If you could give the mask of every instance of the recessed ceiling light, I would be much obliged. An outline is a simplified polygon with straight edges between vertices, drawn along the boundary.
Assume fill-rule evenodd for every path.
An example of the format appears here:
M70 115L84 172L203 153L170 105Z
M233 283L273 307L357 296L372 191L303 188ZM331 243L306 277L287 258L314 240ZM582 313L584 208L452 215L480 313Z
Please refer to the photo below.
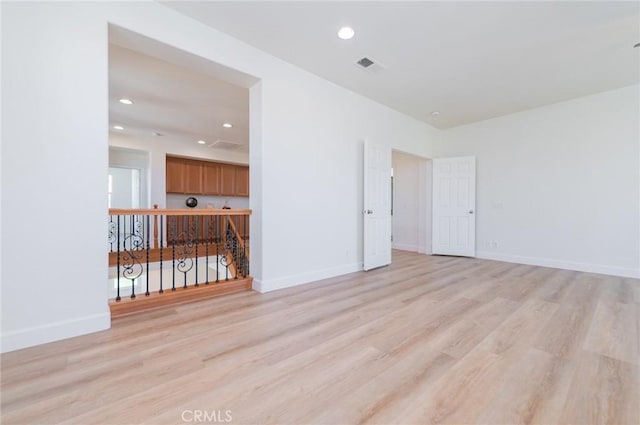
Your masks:
M124 127L123 127L119 125L115 125L114 124L113 129L118 130L124 130Z
M355 34L355 32L353 28L346 26L348 27L342 27L338 32L338 37L344 40L347 40L353 38Z
M197 143L202 145L206 144L206 141L202 140L198 140Z
M230 123L225 123L224 122L223 127L227 128L231 128L234 126Z
M158 132L153 132L152 135L158 137L164 136L163 135L163 134Z
M119 99L119 102L127 105L132 105L134 102L131 100L126 98L123 98Z
M440 112L438 111L432 111L431 114L431 116L439 116L440 114Z

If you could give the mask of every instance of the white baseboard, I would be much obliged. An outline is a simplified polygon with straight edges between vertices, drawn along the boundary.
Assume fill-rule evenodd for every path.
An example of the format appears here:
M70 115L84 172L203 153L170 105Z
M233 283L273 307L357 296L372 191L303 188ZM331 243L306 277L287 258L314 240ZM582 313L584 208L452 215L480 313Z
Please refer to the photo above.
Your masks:
M627 268L595 264L566 261L544 258L521 256L499 253L483 251L476 251L477 258L499 261L562 269L601 274L625 277L640 278L640 269Z
M54 323L5 333L1 336L0 352L7 352L69 338L108 329L110 328L111 320L110 313L106 313L93 315Z
M416 252L420 252L420 248L418 245L414 245L399 243L394 242L392 245L393 250L394 249L406 251Z
M299 285L315 281L338 276L363 270L363 263L354 263L311 272L288 276L282 278L262 280L254 279L253 284L253 290L263 293L271 291Z

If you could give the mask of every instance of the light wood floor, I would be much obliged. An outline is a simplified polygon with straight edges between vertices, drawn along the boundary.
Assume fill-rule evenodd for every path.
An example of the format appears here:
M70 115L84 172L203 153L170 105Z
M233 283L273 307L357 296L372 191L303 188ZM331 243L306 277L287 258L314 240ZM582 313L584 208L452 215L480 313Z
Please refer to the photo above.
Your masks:
M204 411L219 418L228 409L234 423L323 424L618 424L639 424L640 281L629 279L465 258L433 257L395 251L392 266L265 294L248 292L117 320L112 330L2 355L2 424L169 424L196 423L192 411Z

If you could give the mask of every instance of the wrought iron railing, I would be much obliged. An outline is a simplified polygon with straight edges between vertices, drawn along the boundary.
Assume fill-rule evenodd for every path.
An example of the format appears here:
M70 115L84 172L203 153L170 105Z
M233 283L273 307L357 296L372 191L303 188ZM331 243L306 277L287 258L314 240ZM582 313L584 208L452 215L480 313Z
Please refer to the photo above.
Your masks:
M250 210L202 209L197 210L165 209L109 209L108 233L110 297L117 302L124 297L148 296L155 292L162 294L166 291L173 291L245 278L249 276L249 256L248 247Z
M238 229L240 222L237 220L234 221L231 217L227 217L228 223L226 230L226 243L225 247L227 252L231 254L231 262L236 265L240 275L247 276L249 275L249 264L248 251L246 247L246 237L243 236L244 231L239 231ZM242 226L241 230L246 230L246 225Z

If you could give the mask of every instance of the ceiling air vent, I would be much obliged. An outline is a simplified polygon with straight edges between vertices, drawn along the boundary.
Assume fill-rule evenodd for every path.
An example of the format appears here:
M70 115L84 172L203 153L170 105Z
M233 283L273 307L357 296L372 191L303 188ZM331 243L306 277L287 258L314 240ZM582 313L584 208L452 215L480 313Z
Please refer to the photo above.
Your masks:
M367 68L374 64L374 62L368 58L366 57L364 57L357 61L357 64L364 68Z
M209 145L209 147L217 149L227 150L231 150L235 151L239 150L243 150L244 147L242 143L218 139L214 142Z
M359 68L368 71L366 72L376 73L384 68L380 63L375 61L372 59L367 57L363 57L354 64Z

